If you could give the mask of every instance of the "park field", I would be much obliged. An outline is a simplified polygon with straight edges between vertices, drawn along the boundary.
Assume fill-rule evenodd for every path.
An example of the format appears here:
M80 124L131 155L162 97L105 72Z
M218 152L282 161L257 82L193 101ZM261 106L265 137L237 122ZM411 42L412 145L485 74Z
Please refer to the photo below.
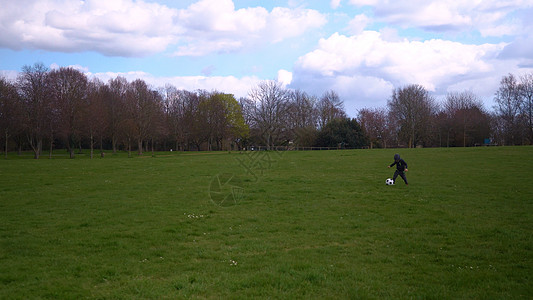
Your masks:
M129 158L123 153L90 160L85 154L69 160L63 155L35 160L14 155L0 161L0 299L156 299L215 298L332 299L359 298L512 299L533 297L533 147L505 147L315 151L295 152L262 151L252 152L168 152ZM394 170L387 168L396 152L409 164L407 187L399 179L395 186L385 186L385 179L393 176Z

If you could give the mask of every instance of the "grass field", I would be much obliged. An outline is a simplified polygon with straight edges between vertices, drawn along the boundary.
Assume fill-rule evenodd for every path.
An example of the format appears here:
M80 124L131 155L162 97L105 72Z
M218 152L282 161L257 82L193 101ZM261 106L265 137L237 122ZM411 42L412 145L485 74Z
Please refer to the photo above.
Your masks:
M384 298L440 298L492 299L529 298L533 297L533 147L490 147L485 148L313 151L306 152L192 153L157 153L156 157L127 158L125 153L91 160L81 155L72 160L61 157L37 160L13 156L0 160L0 299L117 298L276 298L297 299ZM387 167L396 151L409 163L409 187L398 181L396 186L386 186L383 182L395 172Z

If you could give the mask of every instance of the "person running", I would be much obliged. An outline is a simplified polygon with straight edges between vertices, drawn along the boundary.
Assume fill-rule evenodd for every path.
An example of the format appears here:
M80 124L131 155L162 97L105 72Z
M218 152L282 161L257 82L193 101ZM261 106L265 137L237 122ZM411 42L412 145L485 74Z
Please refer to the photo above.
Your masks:
M396 165L396 170L393 177L394 184L395 182L397 177L400 176L404 181L407 186L408 182L406 177L405 172L408 171L407 164L400 156L399 154L395 154L394 157L394 163L393 163L387 167L390 168Z

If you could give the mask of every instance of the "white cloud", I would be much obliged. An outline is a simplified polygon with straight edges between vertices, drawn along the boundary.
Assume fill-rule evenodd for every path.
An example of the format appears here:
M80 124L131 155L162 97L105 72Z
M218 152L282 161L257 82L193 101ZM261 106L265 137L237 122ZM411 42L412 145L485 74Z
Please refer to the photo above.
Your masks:
M163 51L170 43L175 42L173 22L174 11L166 7L157 4L141 2L134 2L130 0L112 1L89 0L85 1L55 1L51 0L39 1L27 1L3 1L5 5L0 16L0 22L3 34L0 38L0 46L8 47L14 49L42 49L51 51L68 52L96 51L108 55L137 56Z
M333 9L337 9L340 5L341 0L331 0L330 3L330 7Z
M0 70L0 78L4 78L11 81L15 81L19 74L21 74L17 71L13 70Z
M326 22L326 18L319 11L308 9L291 9L279 7L275 7L270 14L268 30L274 42L278 42L284 39L301 35L310 28L317 28L323 26Z
M279 82L284 86L285 86L289 85L292 81L292 72L285 70L282 69L278 71L278 75L277 80Z
M360 15L356 15L352 20L351 19L348 26L348 30L350 34L355 35L359 34L371 23L371 19L367 16L364 14L358 14Z
M492 80L513 71L518 71L518 60L501 61L498 56L507 44L502 43L496 44L471 45L437 39L422 41L386 37L383 33L372 31L365 31L359 35L347 36L336 33L325 39L321 39L316 49L300 57L294 66L292 87L308 90L319 89L324 90L333 89L345 97L346 107L384 106L393 88L411 84L420 84L436 95L443 95L455 88L466 87L479 93L484 96L493 94L499 83L487 86L484 80Z
M493 36L514 35L523 31L513 18L513 14L533 6L533 0L509 0L505 1L497 0L472 1L454 0L434 0L430 1L424 0L400 1L378 0L349 0L350 4L357 6L372 6L376 18L381 21L405 27L416 27L434 31L469 31L476 28L483 36Z
M421 84L430 90L434 90L443 82L447 81L450 77L467 76L485 73L491 71L491 65L488 61L493 58L504 48L504 44L465 45L460 43L442 40L430 40L421 42L404 39L400 41L386 41L380 32L366 31L360 35L348 37L336 33L326 39L321 39L317 49L299 58L296 68L328 76L365 74L382 78L396 85L414 83Z
M176 55L204 55L210 53L234 51L239 50L248 45L277 42L300 35L310 29L320 27L326 23L326 18L318 11L300 8L274 8L270 13L264 7L246 8L236 10L232 0L201 0L184 9L176 9L155 3L130 0L119 0L115 1L101 0L69 1L65 0L24 0L20 1L3 1L0 13L0 46L16 50L25 49L41 49L60 52L75 52L94 51L111 56L143 56L177 48Z
M378 4L379 2L379 0L349 0L350 4L358 6L373 6Z
M178 56L199 55L216 52L232 52L247 47L252 47L259 44L276 43L286 39L298 36L313 28L318 28L326 24L326 18L322 14L315 10L299 8L288 8L276 7L270 12L261 7L241 9L235 10L232 0L202 0L179 12L178 22L183 23L187 31L182 35L186 42L173 54Z

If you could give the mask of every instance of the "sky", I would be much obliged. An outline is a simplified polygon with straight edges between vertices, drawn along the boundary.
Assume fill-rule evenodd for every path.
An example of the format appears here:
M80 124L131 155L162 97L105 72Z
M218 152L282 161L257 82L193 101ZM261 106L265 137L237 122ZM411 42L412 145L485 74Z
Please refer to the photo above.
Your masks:
M23 66L41 63L50 68L72 67L105 82L120 75L129 80L143 79L155 89L170 84L180 89L217 91L234 94L238 98L245 96L263 80L277 80L288 89L301 90L318 97L331 89L339 95L349 116L356 117L358 110L365 108L385 107L394 89L413 84L423 85L439 102L450 92L473 91L490 110L501 78L511 73L517 76L533 72L533 0L262 0L143 0L0 0L0 75L14 80Z

